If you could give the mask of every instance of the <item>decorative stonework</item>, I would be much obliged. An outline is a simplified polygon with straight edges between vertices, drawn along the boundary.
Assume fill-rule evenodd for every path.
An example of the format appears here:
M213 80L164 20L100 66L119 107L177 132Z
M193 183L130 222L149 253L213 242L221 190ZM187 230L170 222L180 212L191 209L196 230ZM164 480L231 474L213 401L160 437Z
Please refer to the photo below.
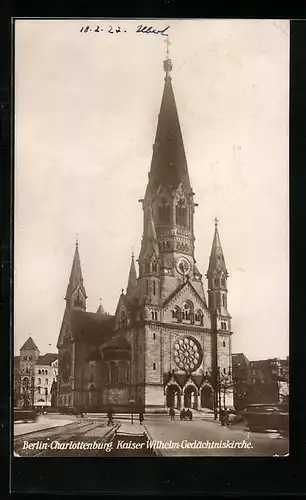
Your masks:
M201 363L202 357L202 351L200 346L198 342L194 339L190 337L184 337L177 341L174 345L173 351L173 355L176 365L182 370L189 372L195 371L199 367Z

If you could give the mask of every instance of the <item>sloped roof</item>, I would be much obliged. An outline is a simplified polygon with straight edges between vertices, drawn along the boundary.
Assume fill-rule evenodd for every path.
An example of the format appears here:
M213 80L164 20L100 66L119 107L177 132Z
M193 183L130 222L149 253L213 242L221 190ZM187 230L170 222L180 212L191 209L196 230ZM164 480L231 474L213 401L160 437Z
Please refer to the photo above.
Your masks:
M188 278L185 282L180 284L164 301L163 306L164 306L170 302L188 283L192 289L192 290L199 299L202 304L206 307L206 305L204 301L193 286L189 279Z
M222 270L227 276L227 271L223 252L220 239L217 223L217 220L215 223L215 229L213 241L211 251L209 262L208 273L209 274L213 273L215 271L221 272Z
M23 350L38 350L38 348L35 343L31 336L30 336L20 349L20 351Z
M146 196L151 193L155 193L160 185L166 186L170 186L175 190L183 180L185 188L190 188L190 183L184 146L174 94L169 72L167 72L164 87L160 110L158 117L157 129L153 149L153 153ZM169 59L165 63L171 63Z
M49 365L57 359L58 359L58 354L54 353L46 353L46 354L39 356L36 364L39 365Z
M70 319L70 327L73 335L79 337L79 335L82 339L91 338L100 339L104 336L111 335L114 325L114 316L106 314L100 314L74 309L72 309Z
M75 252L71 271L69 281L69 283L67 287L66 296L65 295L66 300L69 299L69 298L76 288L79 285L85 297L86 298L87 298L86 291L83 283L83 279L79 252L78 243L76 243Z
M106 343L103 347L103 349L121 349L130 350L131 348L130 344L124 336L121 335L119 336L114 337Z

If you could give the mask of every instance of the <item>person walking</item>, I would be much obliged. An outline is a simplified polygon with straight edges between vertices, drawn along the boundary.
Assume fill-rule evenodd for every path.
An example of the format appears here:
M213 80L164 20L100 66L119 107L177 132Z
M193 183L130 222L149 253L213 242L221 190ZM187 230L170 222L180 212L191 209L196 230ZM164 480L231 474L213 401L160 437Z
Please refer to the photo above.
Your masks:
M169 413L171 420L174 420L175 416L175 411L173 407L171 407L169 411Z
M144 417L144 415L142 411L140 412L139 413L139 419L140 425L143 425Z
M113 425L113 412L111 408L110 408L107 413L108 422L107 424L108 426Z

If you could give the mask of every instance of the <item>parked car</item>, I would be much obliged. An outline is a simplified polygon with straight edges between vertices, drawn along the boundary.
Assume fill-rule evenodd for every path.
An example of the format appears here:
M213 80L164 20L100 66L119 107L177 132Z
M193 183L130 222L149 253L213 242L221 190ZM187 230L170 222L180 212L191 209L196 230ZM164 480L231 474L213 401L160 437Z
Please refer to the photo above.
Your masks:
M14 411L14 421L22 420L26 422L28 421L32 421L35 422L37 418L37 413L35 408L26 409L22 408L16 408L15 406Z
M289 426L289 416L288 405L284 405L277 403L270 404L252 404L247 406L241 413L241 414L246 421L250 431L278 430L287 433Z
M192 420L193 416L191 411L188 407L187 409L182 409L182 410L180 414L180 419L183 420L187 419Z

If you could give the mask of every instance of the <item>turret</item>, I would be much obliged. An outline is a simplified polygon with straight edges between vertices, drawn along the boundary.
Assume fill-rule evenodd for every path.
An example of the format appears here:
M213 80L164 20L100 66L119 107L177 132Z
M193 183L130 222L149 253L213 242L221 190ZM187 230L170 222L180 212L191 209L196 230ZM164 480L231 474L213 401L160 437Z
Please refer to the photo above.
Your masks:
M71 271L68 285L65 298L67 308L77 308L82 310L86 310L86 301L87 297L85 288L83 283L83 279L79 251L78 239L76 242L75 252Z
M207 273L208 285L208 291L209 307L212 312L216 312L224 316L228 316L227 305L227 282L228 274L226 266L218 229L218 220L215 218L215 229L209 262L209 265Z

